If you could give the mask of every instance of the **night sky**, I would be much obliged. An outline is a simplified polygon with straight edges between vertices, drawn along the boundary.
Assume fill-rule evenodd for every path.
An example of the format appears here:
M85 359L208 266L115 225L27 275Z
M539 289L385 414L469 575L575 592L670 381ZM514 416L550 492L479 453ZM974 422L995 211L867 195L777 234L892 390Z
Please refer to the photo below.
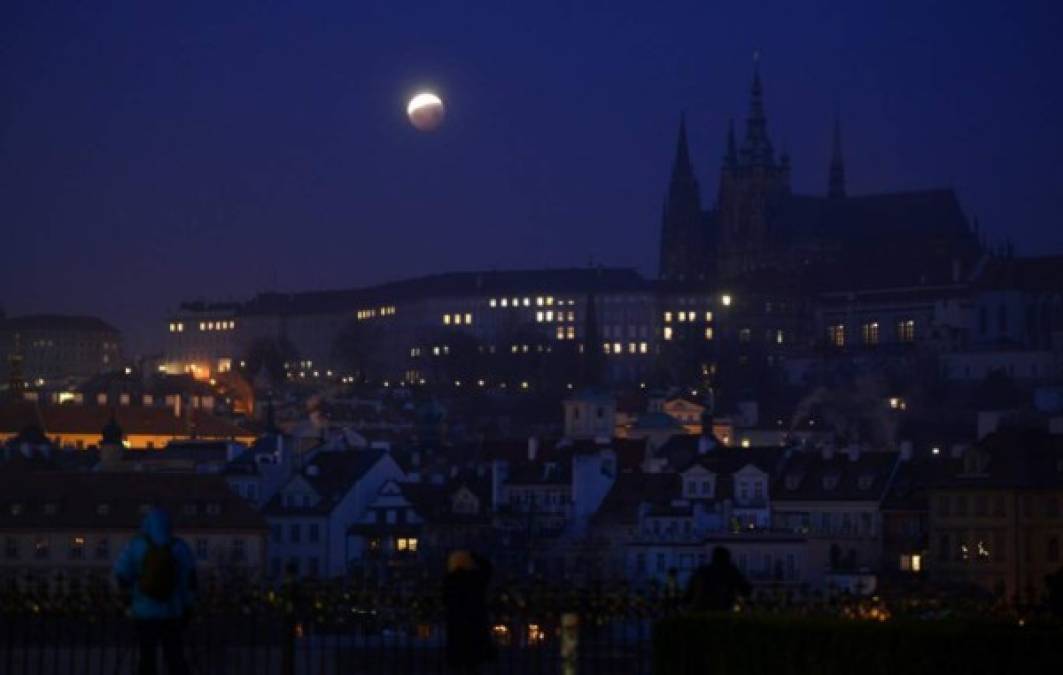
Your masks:
M1063 250L1063 11L1056 2L623 2L423 3L354 1L299 3L157 3L9 2L0 6L0 224L5 252L0 270L0 305L8 312L96 313L122 327L133 350L157 348L165 313L183 299L242 299L257 291L339 288L441 271L546 266L621 265L656 274L659 217L680 111L686 109L693 155L706 204L713 201L728 117L745 118L754 49L760 49L770 134L792 154L795 191L824 193L834 104L841 109L850 194L953 185L967 210L994 238L1012 237L1020 254ZM418 133L404 119L405 100L420 86L433 87L447 102L447 120L435 134Z

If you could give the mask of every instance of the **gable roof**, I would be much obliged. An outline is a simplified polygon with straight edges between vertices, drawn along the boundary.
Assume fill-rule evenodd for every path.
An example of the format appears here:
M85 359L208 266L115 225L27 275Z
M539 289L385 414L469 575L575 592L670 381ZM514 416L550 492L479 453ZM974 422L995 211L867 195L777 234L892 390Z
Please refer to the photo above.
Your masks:
M322 515L330 513L348 492L388 453L380 448L359 450L325 451L317 452L302 470L287 482L285 489L296 480L302 480L313 489L319 498L316 504L310 506L294 505L285 505L283 501L284 488L271 498L264 510L271 515L315 514Z

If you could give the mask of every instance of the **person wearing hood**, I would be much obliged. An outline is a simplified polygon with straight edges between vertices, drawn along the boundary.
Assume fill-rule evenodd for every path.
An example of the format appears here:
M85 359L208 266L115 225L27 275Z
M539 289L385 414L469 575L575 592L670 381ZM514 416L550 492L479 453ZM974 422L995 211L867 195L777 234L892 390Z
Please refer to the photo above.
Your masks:
M170 516L164 509L154 508L145 516L140 533L133 538L118 556L114 566L114 574L119 587L132 593L131 614L134 621L139 648L139 675L150 675L156 673L157 652L161 645L168 675L186 675L188 670L183 651L183 632L196 599L197 579L193 554L186 542L173 536Z

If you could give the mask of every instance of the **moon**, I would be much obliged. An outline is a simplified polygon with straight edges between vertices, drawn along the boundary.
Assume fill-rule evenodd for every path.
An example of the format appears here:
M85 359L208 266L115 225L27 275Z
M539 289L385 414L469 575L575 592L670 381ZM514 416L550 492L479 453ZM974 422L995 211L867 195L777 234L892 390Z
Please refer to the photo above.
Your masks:
M441 124L444 116L444 106L442 101L435 93L425 91L417 94L407 103L407 115L412 125L419 130L427 132L436 130Z

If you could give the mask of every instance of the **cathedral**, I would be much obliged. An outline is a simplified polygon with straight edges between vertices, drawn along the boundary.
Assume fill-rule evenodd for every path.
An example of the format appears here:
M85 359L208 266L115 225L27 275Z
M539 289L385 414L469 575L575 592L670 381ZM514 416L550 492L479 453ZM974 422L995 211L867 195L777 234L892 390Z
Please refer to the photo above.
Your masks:
M784 152L777 154L770 139L759 67L755 65L744 135L739 142L732 122L727 134L715 203L706 209L688 149L685 120L681 118L675 158L663 208L659 275L663 280L688 283L725 284L766 274L782 275L800 284L804 290L826 290L823 285L918 285L969 277L982 253L981 245L951 189L943 189L850 196L847 191L839 121L835 121L831 158L823 195L799 195L791 190L791 158Z

